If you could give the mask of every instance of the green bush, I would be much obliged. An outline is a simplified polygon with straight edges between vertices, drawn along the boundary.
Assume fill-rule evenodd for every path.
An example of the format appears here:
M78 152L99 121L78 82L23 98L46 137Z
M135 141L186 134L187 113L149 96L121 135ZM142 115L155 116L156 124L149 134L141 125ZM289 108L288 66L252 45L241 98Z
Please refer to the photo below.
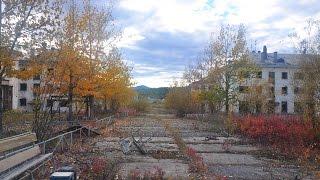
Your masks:
M146 112L148 109L150 104L149 104L148 100L144 97L138 97L136 98L131 102L129 106L134 109L138 112Z

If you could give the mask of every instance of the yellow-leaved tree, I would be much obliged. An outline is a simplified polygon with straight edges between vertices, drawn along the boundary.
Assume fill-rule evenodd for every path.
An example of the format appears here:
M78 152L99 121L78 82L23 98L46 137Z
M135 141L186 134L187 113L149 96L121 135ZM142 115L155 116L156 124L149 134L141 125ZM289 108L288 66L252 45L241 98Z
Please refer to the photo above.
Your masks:
M111 12L100 9L91 5L90 0L85 0L81 8L78 8L74 0L72 1L65 17L64 23L62 24L61 31L57 37L54 49L49 50L46 47L41 54L34 58L34 63L30 63L29 71L40 74L43 81L43 85L47 90L50 85L50 91L41 91L43 96L48 96L48 92L53 95L67 98L68 114L68 120L72 122L75 106L80 104L81 109L85 104L87 118L91 117L91 111L94 99L108 103L115 110L122 106L127 104L134 95L131 85L131 73L130 69L122 60L120 52L115 48L110 48L113 50L108 50L108 46L111 41L116 38L118 34L110 24L112 24Z
M128 105L128 104L134 96L135 94L134 90L131 88L132 84L131 79L131 70L122 60L120 52L115 48L114 48L107 57L106 61L102 62L101 71L99 75L99 82L100 86L98 90L98 98L103 101L105 109L109 106L115 112L119 107Z
M38 46L45 41L51 41L54 36L55 38L55 31L59 24L62 7L62 0L53 0L49 1L45 0L1 0L0 3L0 71L0 90L2 95L5 87L2 83L7 78L13 76L12 72L15 71L14 65L17 59L16 55L22 54L18 52L25 52L30 53L32 49ZM3 132L2 124L3 110L3 100L1 95L0 97L0 137Z

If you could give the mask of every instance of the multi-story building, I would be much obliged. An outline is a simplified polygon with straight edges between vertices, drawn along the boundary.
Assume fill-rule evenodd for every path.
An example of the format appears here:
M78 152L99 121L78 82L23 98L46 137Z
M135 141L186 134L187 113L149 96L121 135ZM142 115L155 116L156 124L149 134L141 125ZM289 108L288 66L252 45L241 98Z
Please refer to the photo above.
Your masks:
M6 79L4 80L0 83L1 88L0 93L0 95L3 101L3 109L6 110L11 110L12 108L12 92L13 86L8 82L10 81Z
M2 88L4 92L2 96L3 100L4 110L11 110L11 109L20 111L29 112L33 111L33 102L37 95L34 90L44 86L41 82L40 76L36 76L27 80L23 80L16 78L7 78L3 81L1 83ZM67 105L67 99L65 96L47 95L42 95L42 99L46 101L42 104L48 109L46 110L61 112L65 112L68 110ZM27 60L16 60L14 68L17 70L21 70L26 67ZM1 96L1 90L0 93Z
M246 90L252 87L256 87L256 89L261 89L257 97L263 96L263 92L269 94L262 100L267 102L268 110L269 113L297 113L302 109L299 109L299 103L296 102L296 95L299 91L299 87L295 86L293 82L294 77L296 77L298 66L296 65L299 59L299 55L295 54L278 54L277 52L271 53L267 53L267 47L263 46L263 51L253 52L251 54L251 58L260 70L255 77L250 76L237 84L237 88L235 88L239 90L239 100L235 105L230 107L233 110L231 111L240 113L248 111L253 111L257 113L261 112L261 107L257 106L254 110L248 108L248 99L246 93L249 93ZM199 82L191 83L191 89L196 90L206 90L210 89L207 84ZM208 106L209 105L205 105L205 111L209 112ZM224 107L220 110L224 111Z
M32 111L33 108L32 103L35 97L35 94L33 90L35 88L40 87L40 77L37 76L32 79L26 80L21 80L17 78L6 78L7 86L11 88L10 93L8 90L7 99L6 101L4 101L4 106L7 102L11 101L11 103L7 103L8 104L5 109L11 109L23 111ZM17 60L15 64L15 69L22 69L25 67L26 61L27 60Z
M297 71L298 66L295 64L298 62L299 56L296 54L278 54L277 52L271 53L267 53L267 48L265 45L262 52L252 52L251 56L253 60L260 70L255 78L250 78L239 85L239 90L243 95L242 90L250 88L250 86L262 87L261 96L263 92L268 94L263 100L268 102L268 109L269 113L295 113L295 106L297 106L295 95L298 92L296 87L293 82L295 76ZM236 109L237 112L241 112L243 110L241 107L241 103L240 101ZM245 99L243 99L242 103L245 104ZM259 107L256 108L259 109Z

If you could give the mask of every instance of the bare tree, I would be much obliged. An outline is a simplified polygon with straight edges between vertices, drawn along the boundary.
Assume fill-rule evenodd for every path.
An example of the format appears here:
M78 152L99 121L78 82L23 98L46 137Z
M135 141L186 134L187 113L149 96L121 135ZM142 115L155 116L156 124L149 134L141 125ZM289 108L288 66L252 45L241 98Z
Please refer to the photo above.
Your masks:
M58 26L62 8L60 0L54 0L50 1L46 0L0 0L0 47L1 53L6 52L7 57L1 56L0 67L0 80L1 84L5 78L10 76L14 63L14 55L16 51L27 52L29 53L33 49L40 46L44 41L51 42L54 36L55 28ZM2 96L3 92L3 89L1 85L0 110L0 134L2 134L3 102Z
M91 59L91 63L96 63L106 59L109 52L108 50L111 49L111 45L113 41L119 37L119 32L116 30L114 20L112 14L112 3L108 4L108 7L104 8L92 5L92 0L87 0L83 1L83 11L78 7L74 0L73 0L68 11L62 31L60 39L61 42L64 42L60 48L63 48L63 46L67 46L75 51L79 51L81 55ZM72 106L74 93L73 90L75 88L73 84L75 77L74 75L70 74L70 87L68 91L68 106L69 108L68 119L72 121ZM88 102L87 105L87 114L90 118L91 114L91 107L93 99L93 93L89 93L85 95ZM93 75L96 72L96 69L89 69ZM93 90L95 87L93 84L92 86Z
M311 120L314 127L319 127L319 119L318 121L320 110L320 21L309 19L305 28L305 36L300 35L296 33L290 35L295 43L296 50L301 54L298 57L298 71L295 75L293 84L295 85L295 90L298 95L297 98L297 102L299 102L299 106L303 109L304 116L307 120Z
M185 77L192 79L202 79L203 82L208 85L211 92L204 94L204 97L208 97L212 103L215 101L217 108L222 102L226 113L230 112L231 107L237 103L239 93L238 90L238 85L242 82L242 73L251 73L256 70L256 66L251 62L246 42L246 34L245 27L242 25L237 26L227 25L221 25L220 29L213 37L209 45L205 50L203 56L196 66L193 66L189 71ZM222 98L218 98L215 96L222 96Z

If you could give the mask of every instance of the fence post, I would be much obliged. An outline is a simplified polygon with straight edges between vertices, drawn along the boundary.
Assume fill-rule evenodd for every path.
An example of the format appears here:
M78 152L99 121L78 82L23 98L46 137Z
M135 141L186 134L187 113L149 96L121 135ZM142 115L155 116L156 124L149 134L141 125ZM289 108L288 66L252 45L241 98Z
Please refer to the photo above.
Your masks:
M73 143L73 132L71 132L70 137L70 145L74 144ZM70 147L71 149L71 146Z
M46 141L44 141L43 146L43 154L47 153L46 152Z
M64 144L64 136L65 135L61 136L61 147L62 153L64 148L63 142Z

